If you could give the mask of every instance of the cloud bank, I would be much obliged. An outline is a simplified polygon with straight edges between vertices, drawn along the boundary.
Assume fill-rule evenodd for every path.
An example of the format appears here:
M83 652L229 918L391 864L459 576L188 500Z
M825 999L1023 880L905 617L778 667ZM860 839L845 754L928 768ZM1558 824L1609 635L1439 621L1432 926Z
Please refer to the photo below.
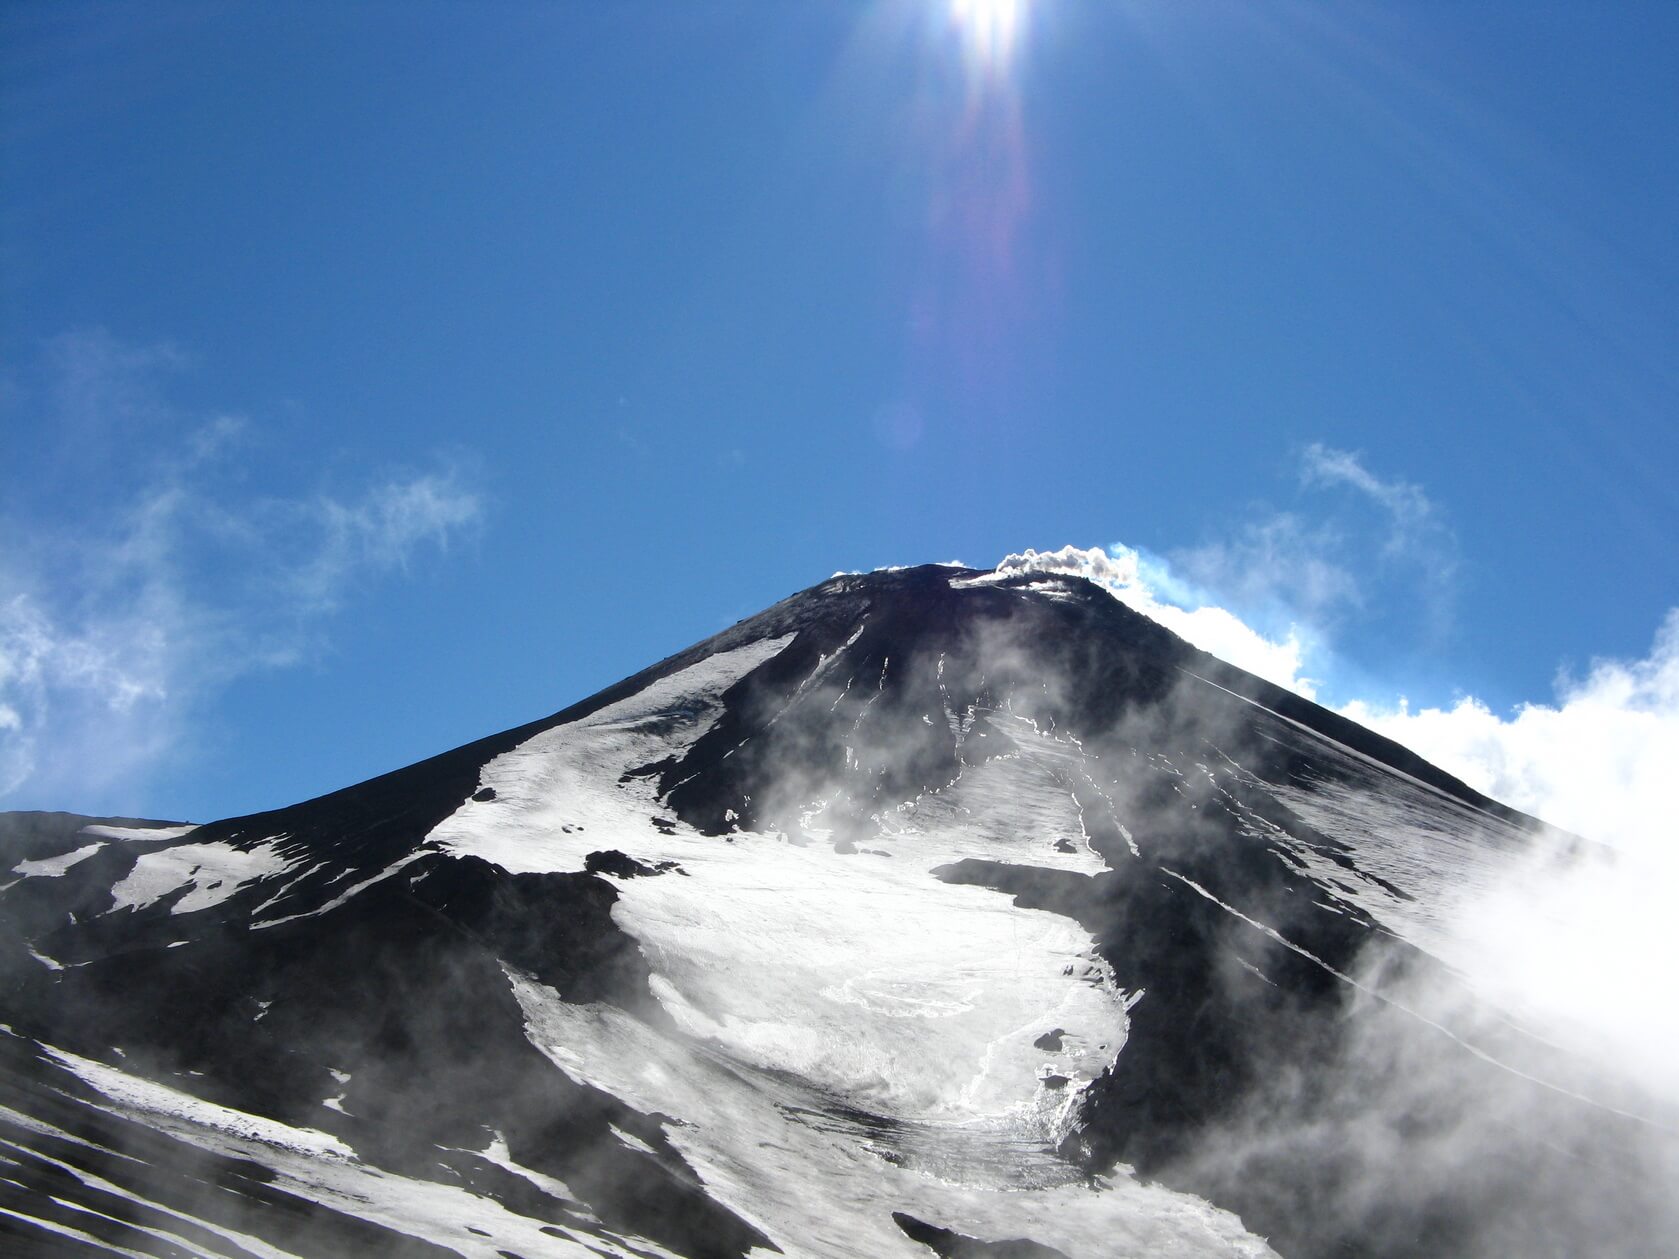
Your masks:
M1679 873L1671 784L1679 756L1679 609L1670 610L1645 658L1596 661L1583 679L1561 678L1554 703L1526 703L1504 718L1471 696L1446 709L1352 702L1345 714L1405 744L1486 793L1613 850L1562 860L1541 853L1459 914L1456 931L1475 961L1475 979L1499 1003L1548 1029L1555 1039L1630 1074L1671 1101L1679 1104L1679 1067L1671 1048L1679 1042L1679 1006L1663 997L1679 946L1671 905Z
M1342 707L1346 715L1409 746L1427 758L1452 769L1477 789L1559 826L1626 850L1655 851L1673 844L1674 821L1663 803L1670 793L1673 766L1679 766L1679 607L1668 612L1646 657L1636 660L1595 660L1584 679L1559 678L1554 703L1526 703L1504 718L1472 695L1447 708L1412 709L1403 699L1387 704L1356 700Z

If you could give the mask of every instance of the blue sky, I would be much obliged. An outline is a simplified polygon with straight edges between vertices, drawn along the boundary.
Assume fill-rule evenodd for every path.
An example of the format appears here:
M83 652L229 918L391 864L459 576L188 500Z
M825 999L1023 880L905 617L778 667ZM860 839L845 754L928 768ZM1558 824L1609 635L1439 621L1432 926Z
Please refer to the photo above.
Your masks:
M1500 723L1525 701L1565 711L1604 657L1649 682L1632 707L1658 715L1665 615L1679 600L1679 428L1674 422L1679 336L1679 6L1648 5L1135 3L1124 0L855 0L851 3L183 4L9 4L0 15L0 680L1 804L204 819L292 802L557 709L836 570L1118 543L1139 550L1160 596L1224 607L1275 641L1294 630L1322 700L1449 709L1470 694Z

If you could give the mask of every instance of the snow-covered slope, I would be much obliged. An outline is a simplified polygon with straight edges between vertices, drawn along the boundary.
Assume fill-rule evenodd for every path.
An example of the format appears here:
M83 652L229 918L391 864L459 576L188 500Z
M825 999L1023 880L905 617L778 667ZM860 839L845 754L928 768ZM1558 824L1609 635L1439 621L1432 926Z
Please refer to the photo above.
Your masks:
M0 1242L45 1253L960 1256L1488 1255L1580 1234L1580 1166L1602 1174L1601 1209L1644 1222L1662 1211L1646 1154L1669 1120L1484 1005L1453 971L1445 907L1540 842L1538 828L1372 733L1201 654L1079 579L928 568L833 579L556 716L291 809L201 826L9 814L0 833ZM1490 1114L1508 1135L1491 1166L1477 1126ZM1596 1253L1637 1254L1643 1227Z

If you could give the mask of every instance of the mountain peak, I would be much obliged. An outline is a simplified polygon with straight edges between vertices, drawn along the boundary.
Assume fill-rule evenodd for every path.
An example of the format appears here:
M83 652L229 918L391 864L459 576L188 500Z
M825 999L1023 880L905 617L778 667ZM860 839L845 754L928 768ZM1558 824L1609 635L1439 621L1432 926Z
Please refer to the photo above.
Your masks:
M1342 717L1201 652L1083 576L1026 559L987 570L937 565L835 576L554 715L293 807L191 828L77 820L7 825L0 958L10 1020L0 1056L29 1117L6 1132L34 1160L0 1229L35 1241L61 1223L48 1155L124 1188L120 1208L78 1179L128 1241L166 1205L176 1238L234 1228L289 1253L392 1253L693 1255L1112 1254L1118 1248L1201 1255L1366 1255L1491 1254L1510 1237L1573 1227L1575 1159L1617 1166L1626 1210L1649 1211L1634 1151L1645 1132L1539 1038L1486 1008L1451 971L1441 911L1462 884L1489 880L1537 843L1537 826ZM1480 1156L1458 1112L1488 1104L1544 1117L1544 1137L1491 1180L1417 1178L1375 1197L1348 1192L1347 1179L1382 1174L1383 1146L1354 1140L1371 1117L1350 1100L1366 1085L1424 1147ZM1394 1089L1419 1062L1451 1069L1422 1100ZM92 1144L70 1150L42 1132L69 1122ZM233 1184L239 1206L192 1186Z

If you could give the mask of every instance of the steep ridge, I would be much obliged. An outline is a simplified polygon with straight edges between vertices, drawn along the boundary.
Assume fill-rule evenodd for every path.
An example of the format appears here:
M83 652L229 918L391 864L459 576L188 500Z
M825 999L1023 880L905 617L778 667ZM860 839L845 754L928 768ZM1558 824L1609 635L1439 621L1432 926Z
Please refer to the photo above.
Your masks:
M1668 1138L1647 1108L1483 1004L1452 969L1447 908L1552 835L1372 732L1197 651L1081 579L932 567L834 578L559 714L295 807L199 826L9 814L0 830L1 1238L50 1253L680 1255L1207 1254L1304 1256L1544 1253L1601 1221L1581 1219L1580 1168L1601 1183L1593 1213L1649 1221L1664 1210L1646 1149ZM1465 1110L1525 1118L1504 1143L1465 1130ZM1397 1175L1394 1158L1436 1158L1443 1175ZM1596 1252L1640 1255L1641 1231Z

